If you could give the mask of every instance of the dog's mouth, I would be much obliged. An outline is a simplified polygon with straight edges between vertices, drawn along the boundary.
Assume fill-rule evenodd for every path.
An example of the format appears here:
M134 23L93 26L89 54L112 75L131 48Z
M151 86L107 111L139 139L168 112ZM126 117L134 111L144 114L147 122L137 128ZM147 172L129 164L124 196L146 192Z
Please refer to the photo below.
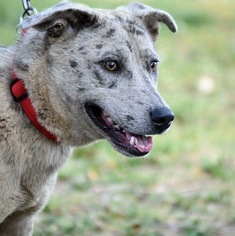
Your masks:
M117 147L118 150L123 153L130 156L138 156L138 157L147 155L151 150L153 146L152 137L150 136L141 135L133 134L127 131L112 120L112 119L103 109L96 105L89 103L88 103L84 105L87 113L90 118L98 128L102 130L110 139L112 144Z

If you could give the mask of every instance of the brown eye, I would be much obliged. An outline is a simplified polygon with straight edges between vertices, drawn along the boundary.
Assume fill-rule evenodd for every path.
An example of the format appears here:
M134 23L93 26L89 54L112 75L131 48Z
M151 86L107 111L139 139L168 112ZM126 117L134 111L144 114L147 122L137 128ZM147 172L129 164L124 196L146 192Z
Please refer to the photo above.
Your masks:
M152 61L150 65L151 71L154 72L157 70L158 61Z
M104 61L104 66L106 70L111 71L116 71L118 69L118 65L117 62L113 61L106 61L105 63Z

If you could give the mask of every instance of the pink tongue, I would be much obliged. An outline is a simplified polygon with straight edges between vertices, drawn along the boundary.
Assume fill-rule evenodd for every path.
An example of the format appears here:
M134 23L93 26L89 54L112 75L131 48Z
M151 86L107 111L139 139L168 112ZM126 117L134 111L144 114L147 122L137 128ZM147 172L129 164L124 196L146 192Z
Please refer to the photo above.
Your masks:
M144 137L139 136L136 136L134 140L136 148L141 152L144 153L150 152L153 146L153 144L152 137L148 137L142 136Z

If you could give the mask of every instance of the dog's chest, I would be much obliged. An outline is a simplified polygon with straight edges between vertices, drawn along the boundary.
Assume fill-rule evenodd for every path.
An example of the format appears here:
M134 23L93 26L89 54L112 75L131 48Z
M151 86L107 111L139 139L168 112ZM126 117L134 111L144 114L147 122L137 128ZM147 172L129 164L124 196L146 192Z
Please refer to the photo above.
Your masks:
M40 151L39 147L35 153L32 149L28 150L27 156L27 160L24 160L24 165L22 171L20 183L21 194L25 196L24 198L25 200L22 206L23 209L27 209L31 207L36 208L42 207L46 202L51 192L54 188L57 176L57 173L59 169L63 164L68 157L70 153L68 148L61 147L48 149L49 148L44 146Z

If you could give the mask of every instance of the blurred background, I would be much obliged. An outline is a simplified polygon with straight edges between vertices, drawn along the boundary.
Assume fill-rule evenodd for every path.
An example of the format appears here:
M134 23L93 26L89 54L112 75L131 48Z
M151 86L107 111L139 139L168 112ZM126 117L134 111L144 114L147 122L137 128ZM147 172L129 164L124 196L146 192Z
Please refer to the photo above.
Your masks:
M193 1L183 0L178 1L170 0L142 0L142 2L156 8L162 9L172 14L178 24L179 30L178 34L173 34L163 25L156 47L161 59L159 82L159 90L174 112L176 117L172 127L167 134L155 138L154 149L146 159L129 159L119 154L105 141L84 148L76 149L59 174L57 185L44 211L37 217L34 235L39 236L53 235L58 236L72 235L87 236L129 236L136 235L140 236L181 235L193 236L226 235L235 235L235 101L234 97L235 83L235 0L217 0L211 1L197 0ZM0 45L7 45L14 44L17 39L15 27L23 10L20 0L0 1ZM101 1L89 0L79 0L92 7L107 8L112 8L131 2L126 0L105 0ZM32 5L40 11L59 2L55 0L31 0Z

